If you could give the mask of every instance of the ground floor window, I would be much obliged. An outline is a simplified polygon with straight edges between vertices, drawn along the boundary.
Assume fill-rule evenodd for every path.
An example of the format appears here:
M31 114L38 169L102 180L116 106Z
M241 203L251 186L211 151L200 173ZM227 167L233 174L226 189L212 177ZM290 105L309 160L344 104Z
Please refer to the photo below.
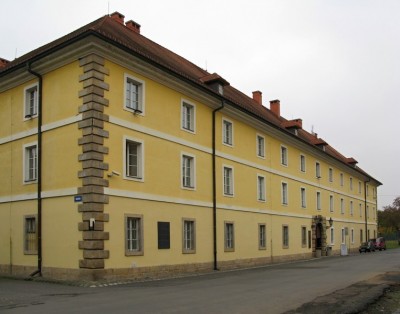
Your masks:
M289 246L289 227L287 225L283 225L282 228L282 240L283 248L288 248Z
M225 251L234 251L234 226L233 222L225 222Z
M334 245L334 229L332 226L330 229L330 244L333 245Z
M125 255L143 255L143 229L142 224L143 220L142 216L126 215L125 218L125 230L126 234L125 247Z
M183 219L183 253L195 253L195 221L192 219Z
M24 219L24 253L27 254L37 254L38 246L37 228L37 224L36 217L34 216L25 216Z
M264 224L259 224L259 250L266 249L266 225Z
M307 245L307 228L304 226L302 226L301 229L301 243L302 247L306 247Z

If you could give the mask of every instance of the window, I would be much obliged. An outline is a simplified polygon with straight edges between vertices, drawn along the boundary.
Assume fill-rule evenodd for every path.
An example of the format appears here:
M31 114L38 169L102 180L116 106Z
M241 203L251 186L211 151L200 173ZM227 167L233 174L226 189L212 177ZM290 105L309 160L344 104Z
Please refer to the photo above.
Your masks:
M194 132L195 130L195 109L194 105L192 105L184 101L182 101L182 109L181 107L182 115L182 129L186 130L187 131Z
M361 194L362 190L362 186L360 181L359 180L358 189L358 193Z
M366 196L369 196L369 186L367 183L366 188Z
M301 229L301 243L302 247L306 247L307 245L307 228L304 226L302 226Z
M259 135L257 135L257 156L263 158L265 157L265 138L263 136Z
M331 168L329 168L329 182L333 182L333 169Z
M350 177L349 182L351 192L353 189L353 178Z
M343 173L340 173L340 185L343 186L344 186L344 177Z
M258 225L259 237L259 249L261 250L265 250L267 246L266 243L266 225L264 224L260 224Z
M170 223L168 222L157 222L158 240L158 249L170 249Z
M301 172L305 172L306 170L306 159L304 155L300 155L300 170Z
M282 240L283 248L288 248L289 246L289 227L287 225L283 225L282 228Z
M183 188L194 189L195 187L195 159L193 156L189 156L184 154L182 156L182 186Z
M354 243L354 229L351 229L351 243Z
M223 122L223 143L227 145L232 146L233 144L233 126L232 122L228 121L224 119Z
M363 204L359 203L359 216L362 217L362 205Z
M306 208L306 190L305 188L301 188L300 193L301 191L301 206L302 208Z
M143 179L143 157L142 159L143 153L143 144L140 142L128 139L125 139L125 178L141 180Z
M320 163L318 162L317 161L315 165L316 167L316 176L317 178L321 178L321 176Z
M317 210L321 210L321 194L322 193L318 192L316 194L316 204Z
M234 224L231 222L225 222L225 251L234 251Z
M192 219L183 219L183 253L195 253L195 221Z
M283 146L281 146L281 164L285 166L289 165L288 164L287 148Z
M346 236L345 228L342 228L341 231L341 243L344 244L345 244L345 234Z
M37 144L35 143L31 143L33 144L28 144L24 146L24 180L26 183L29 182L36 182L37 180L38 173L37 154Z
M125 255L143 255L143 242L142 223L143 219L142 216L138 216L126 215L125 218L126 237L125 246Z
M266 199L265 178L266 177L258 175L257 178L257 199L260 201L264 201L264 203Z
M364 230L360 229L360 243L364 242L363 241L363 231Z
M24 118L27 119L37 116L38 112L38 84L35 84L25 88L24 93L24 106L25 104L24 113Z
M329 206L330 212L333 212L334 210L334 200L333 195L330 195L329 200Z
M138 79L133 77L126 74L125 77L125 109L126 109L135 113L142 114L144 111L144 81Z
M24 254L37 254L38 247L37 228L36 221L36 217L34 216L25 216L24 219Z
M350 201L350 215L353 216L353 201Z
M332 226L330 229L330 244L333 245L334 245L334 229Z
M283 182L282 183L282 204L287 205L288 203L288 187L287 183Z
M344 214L345 209L344 208L344 200L342 197L340 201L341 214Z
M229 167L225 166L224 165L223 172L223 181L224 195L229 196L233 196L234 191L233 186L233 169Z

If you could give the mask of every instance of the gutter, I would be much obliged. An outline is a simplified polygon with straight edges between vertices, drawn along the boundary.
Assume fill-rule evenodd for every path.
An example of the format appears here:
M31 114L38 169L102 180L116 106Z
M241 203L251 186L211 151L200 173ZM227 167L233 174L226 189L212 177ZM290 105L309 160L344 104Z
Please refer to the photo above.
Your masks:
M368 241L368 226L367 209L367 182L370 182L370 179L364 181L364 193L365 201L364 199L365 205L365 237L367 243Z
M216 119L216 113L224 108L225 104L224 100L221 101L221 106L213 110L212 115L212 177L213 183L212 181L213 205L213 252L214 270L219 270L217 266L217 212L217 208L216 185L216 133L215 121Z
M37 169L38 173L37 184L37 213L38 217L37 228L38 253L37 266L37 270L28 276L33 277L36 275L42 276L42 198L41 194L42 190L42 131L42 84L43 80L41 75L31 69L31 63L27 62L27 69L29 73L37 77L39 82L38 91L38 132L37 136L38 140L37 161Z

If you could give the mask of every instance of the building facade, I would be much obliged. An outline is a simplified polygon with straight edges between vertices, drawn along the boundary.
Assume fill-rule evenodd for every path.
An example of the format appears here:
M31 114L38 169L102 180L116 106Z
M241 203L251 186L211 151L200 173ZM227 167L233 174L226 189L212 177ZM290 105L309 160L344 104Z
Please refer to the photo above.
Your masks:
M209 73L140 34L140 25L132 21L125 22L122 14L115 12L10 62L0 59L0 118L0 153L2 173L0 180L0 274L37 275L62 279L105 279L159 277L180 273L244 267L339 253L345 247L351 251L368 238L377 237L377 187L382 184L357 166L356 159L345 157L318 136L303 129L301 119L288 120L281 116L279 100L270 101L269 108L263 106L262 93L256 90L250 98L234 88L217 73Z

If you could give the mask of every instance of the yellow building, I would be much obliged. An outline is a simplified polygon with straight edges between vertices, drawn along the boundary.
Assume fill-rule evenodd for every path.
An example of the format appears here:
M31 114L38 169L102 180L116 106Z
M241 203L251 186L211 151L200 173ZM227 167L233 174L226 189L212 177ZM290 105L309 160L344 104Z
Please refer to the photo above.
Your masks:
M359 168L354 158L346 158L319 137L303 130L301 119L288 120L280 116L280 101L271 101L268 108L263 106L262 93L256 90L250 98L231 86L225 79L215 73L209 73L140 34L140 25L132 21L125 22L122 14L116 12L109 16L105 16L53 42L12 61L0 60L0 156L0 274L35 275L66 279L105 279L159 277L180 273L262 265L274 262L309 258L355 250L363 240L377 236L377 187L382 184Z

